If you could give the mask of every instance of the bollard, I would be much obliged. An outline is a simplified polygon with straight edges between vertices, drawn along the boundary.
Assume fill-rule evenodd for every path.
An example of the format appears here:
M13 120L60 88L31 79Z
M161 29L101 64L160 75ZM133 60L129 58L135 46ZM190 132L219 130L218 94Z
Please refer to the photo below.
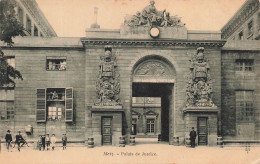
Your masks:
M220 136L218 136L217 139L217 145L221 148L223 148L223 138Z
M119 147L125 147L125 138L126 137L123 136L119 137Z
M174 136L173 139L173 145L175 146L179 146L179 137Z
M190 137L186 137L185 139L186 147L190 147L191 145Z
M130 145L134 146L135 144L135 136L130 136Z
M88 148L93 148L94 146L94 138L93 137L89 137L88 140Z
M158 137L158 144L161 140L161 134L159 134Z

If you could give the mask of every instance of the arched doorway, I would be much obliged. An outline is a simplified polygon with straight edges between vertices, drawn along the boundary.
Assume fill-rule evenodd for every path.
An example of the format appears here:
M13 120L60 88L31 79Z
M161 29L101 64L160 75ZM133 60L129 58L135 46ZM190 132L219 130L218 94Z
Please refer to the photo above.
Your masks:
M174 68L165 58L157 56L147 56L136 63L133 69L132 94L132 134L142 138L157 138L159 134L161 141L169 141L169 135L173 130L172 126L174 117L173 118L174 104L174 86L175 72Z

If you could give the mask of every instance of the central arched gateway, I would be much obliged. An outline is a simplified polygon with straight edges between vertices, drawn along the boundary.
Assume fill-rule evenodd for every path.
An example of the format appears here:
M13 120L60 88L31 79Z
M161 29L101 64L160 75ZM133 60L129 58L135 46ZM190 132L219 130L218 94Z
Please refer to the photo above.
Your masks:
M160 56L155 55L151 55L142 58L135 64L133 68L132 85L132 126L131 133L137 137L135 138L157 138L159 134L162 141L169 141L169 137L171 132L173 132L174 108L174 94L175 70L172 64L165 58Z

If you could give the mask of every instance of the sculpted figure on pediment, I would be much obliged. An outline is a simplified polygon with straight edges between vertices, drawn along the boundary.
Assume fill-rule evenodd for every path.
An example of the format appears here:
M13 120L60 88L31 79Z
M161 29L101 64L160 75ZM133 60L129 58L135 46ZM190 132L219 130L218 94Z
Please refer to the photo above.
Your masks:
M181 22L181 18L177 16L170 16L170 13L168 12L166 12L165 15L163 22L162 21L161 26L167 27L168 26L174 27L175 26L180 27L184 27L182 26L186 25Z
M163 21L164 19L164 12L167 10L159 11L157 10L154 5L155 5L155 4L154 0L151 0L150 3L151 4L147 6L143 9L142 14L143 19L147 20L150 25L156 25Z
M185 25L181 22L181 21L180 17L174 16L170 16L170 13L165 10L160 11L156 9L154 0L151 0L149 5L144 8L140 13L139 11L135 14L137 15L130 15L132 16L127 15L125 18L124 24L130 26L150 26L171 27L181 27Z

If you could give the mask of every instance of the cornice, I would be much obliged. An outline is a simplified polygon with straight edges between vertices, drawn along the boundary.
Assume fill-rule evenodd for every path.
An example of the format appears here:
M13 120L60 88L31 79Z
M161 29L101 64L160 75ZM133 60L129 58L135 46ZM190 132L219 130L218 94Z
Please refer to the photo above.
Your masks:
M47 37L56 37L57 35L50 24L49 24L48 20L47 20L42 12L38 6L38 5L35 0L20 0L23 5L25 6L29 13L30 13L37 23L37 24L42 31L45 35Z
M222 38L225 39L226 39L232 35L234 31L235 31L251 17L259 8L259 1L257 0L247 0L242 6L235 14L227 23L221 30L222 34Z
M226 40L183 40L163 39L158 39L154 40L148 39L107 39L87 38L81 38L81 42L82 42L84 46L103 45L109 45L128 46L154 46L161 47L159 46L169 47L173 46L186 47L196 47L200 46L207 47L223 47L226 42Z

